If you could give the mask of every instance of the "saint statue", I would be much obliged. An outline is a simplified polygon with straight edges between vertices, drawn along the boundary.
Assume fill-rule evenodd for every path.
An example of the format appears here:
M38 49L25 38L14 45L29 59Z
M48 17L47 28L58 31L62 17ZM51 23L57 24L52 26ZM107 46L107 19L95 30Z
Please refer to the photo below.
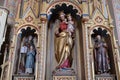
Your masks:
M97 74L99 74L108 73L110 69L110 64L109 61L110 63L108 53L108 48L107 44L103 41L100 35L97 35L95 42L94 49L95 63L95 70Z
M30 35L28 36L23 37L20 50L20 55L19 68L18 67L19 72L18 73L22 74L26 73L29 74L33 73L35 61L36 48L35 50L36 46L35 48L36 44L36 38L35 38L31 35Z
M26 67L25 73L29 74L33 73L34 66L35 62L35 51L33 46L30 46L30 49L27 53L26 60L25 69Z
M27 43L23 43L25 44L21 47L20 51L21 57L20 61L20 65L19 68L20 66L19 73L24 73L25 71L25 58L28 50Z
M67 17L67 31L71 37L73 35L74 31L75 27L74 29L74 20L73 22L71 14L68 14Z
M59 14L59 18L60 16L59 22L57 26L57 30L55 32L55 54L56 60L58 63L57 67L55 68L59 69L70 68L72 64L72 60L71 53L73 46L73 37L72 37L74 30L74 25L73 27L74 23L72 20L72 18L70 14L69 16L68 14L67 19L65 14L62 10Z

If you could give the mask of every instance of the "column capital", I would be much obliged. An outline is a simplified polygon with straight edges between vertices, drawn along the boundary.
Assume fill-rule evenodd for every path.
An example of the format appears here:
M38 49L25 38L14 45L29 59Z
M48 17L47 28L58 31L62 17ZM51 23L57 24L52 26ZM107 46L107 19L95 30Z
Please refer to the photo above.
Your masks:
M40 14L40 20L42 23L46 23L47 21L47 14Z

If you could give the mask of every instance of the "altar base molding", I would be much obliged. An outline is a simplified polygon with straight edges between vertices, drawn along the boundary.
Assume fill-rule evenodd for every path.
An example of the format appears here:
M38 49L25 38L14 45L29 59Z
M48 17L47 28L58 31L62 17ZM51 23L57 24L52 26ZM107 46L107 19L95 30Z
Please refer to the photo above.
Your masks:
M53 80L76 80L76 76L53 76Z
M97 78L94 80L116 80L115 77L115 75L96 75L95 77Z

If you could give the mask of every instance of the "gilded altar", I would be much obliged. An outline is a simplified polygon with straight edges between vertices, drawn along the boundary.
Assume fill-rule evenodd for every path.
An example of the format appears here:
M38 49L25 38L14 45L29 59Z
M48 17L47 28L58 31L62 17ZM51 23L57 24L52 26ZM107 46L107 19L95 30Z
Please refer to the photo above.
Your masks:
M12 40L9 49L9 58L6 62L6 57L4 57L4 61L2 67L3 71L2 72L1 80L119 80L120 78L120 62L119 57L120 59L119 53L118 46L116 42L115 35L114 31L115 27L113 24L113 20L111 17L110 11L108 4L102 4L105 2L101 2L98 0L73 0L75 1L69 0L49 0L45 1L37 0L20 0L18 3L17 13L15 19L13 34ZM74 22L74 26L75 28L74 33L75 33L72 39L73 41L73 45L70 49L71 53L71 60L69 68L64 67L64 68L60 66L56 67L58 65L55 54L55 46L56 26L58 25L57 20L60 21L59 13L60 11L64 11L65 15L69 14L70 13L73 18ZM108 50L107 52L109 57L110 71L99 74L99 72L96 72L95 67L94 48L96 37L97 35L101 35L103 40L105 41L107 46L108 46ZM33 63L34 67L32 67L32 71L27 73L26 70L26 64L25 66L26 60L23 67L22 65L21 67L21 59L22 55L20 52L20 50L24 43L24 37L28 46L33 45L35 52L34 58L32 55ZM54 71L58 71L58 75L54 75ZM64 45L66 38L65 38L62 46ZM21 73L20 70L24 70ZM75 74L72 74L72 70L73 72ZM26 59L28 55L27 55L25 59ZM61 75L61 73L63 74L65 75ZM57 45L58 46L62 44ZM68 45L70 44L65 44Z

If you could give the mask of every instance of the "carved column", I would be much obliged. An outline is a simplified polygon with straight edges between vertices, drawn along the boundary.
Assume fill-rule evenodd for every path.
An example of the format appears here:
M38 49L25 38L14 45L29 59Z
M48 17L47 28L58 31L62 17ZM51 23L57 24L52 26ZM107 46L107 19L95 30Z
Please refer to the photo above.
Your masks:
M84 38L83 36L84 40L83 41L84 45L83 46L84 50L84 54L85 68L85 75L86 73L85 77L86 75L86 80L93 80L92 77L92 72L90 60L91 59L90 56L89 43L87 42L89 42L88 38L89 40L88 35L89 35L88 32L88 25L89 25L88 21L88 17L83 18L85 17L83 17L82 21L83 20L82 26L83 30L83 34Z
M16 36L17 38L17 34L15 29L17 28L14 28L14 32L12 33L14 33L11 46L10 49L9 62L8 75L8 79L11 80L12 80L12 77L14 69L13 70L14 66L13 68L14 65L15 59L15 51L16 51L15 47L17 39Z
M47 32L47 20L46 15L42 16L41 17L41 32L40 30L41 34L41 43L40 41L41 46L39 47L41 47L39 60L40 60L39 65L39 73L38 80L45 80L45 71L46 57L46 46Z
M41 64L40 60L41 52L41 46L40 48L41 44L40 41L41 43L41 32L40 34L41 26L39 25L38 24L39 32L37 32L38 36L38 40L36 46L36 51L37 53L35 59L36 57L36 62L35 66L36 64L35 73L35 80L39 80L39 76L40 72L38 71L40 71L39 66L39 64Z
M1 66L2 70L1 75L1 80L7 80L8 70L8 66L9 66L8 62L10 61L7 60L8 58L7 54L8 55L9 54L8 49L8 44L6 44L4 54L3 52L4 56L3 63ZM6 60L6 58L7 58L7 59Z

